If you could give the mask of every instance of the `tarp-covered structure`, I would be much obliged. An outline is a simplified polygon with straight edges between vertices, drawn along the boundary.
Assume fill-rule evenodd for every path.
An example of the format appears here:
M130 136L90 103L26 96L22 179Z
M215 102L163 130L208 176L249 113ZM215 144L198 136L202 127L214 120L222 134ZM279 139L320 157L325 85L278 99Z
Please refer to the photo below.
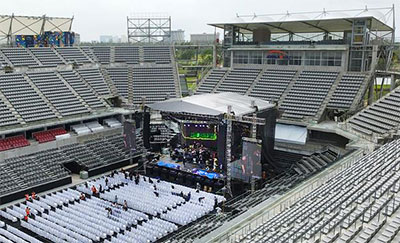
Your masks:
M5 15L0 15L0 39L4 39L9 38L16 35L37 35L42 34L45 32L70 32L72 27L73 17L69 18L65 17L59 17L37 16L27 16Z
M218 116L227 113L228 106L232 107L231 112L237 116L242 116L263 110L275 107L276 105L261 99L235 93L226 92L224 93L215 93L195 95L182 98L175 98L149 105L147 106L153 110L170 113L183 113L197 115Z

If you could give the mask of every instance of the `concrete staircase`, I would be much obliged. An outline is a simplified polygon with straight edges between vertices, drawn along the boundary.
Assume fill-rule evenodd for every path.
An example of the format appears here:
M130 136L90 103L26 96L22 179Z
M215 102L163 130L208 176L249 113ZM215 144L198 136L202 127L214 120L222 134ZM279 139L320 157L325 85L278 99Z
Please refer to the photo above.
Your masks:
M62 55L58 53L57 49L56 49L53 47L51 48L58 58L61 59L65 64L69 63L62 57Z
M25 48L25 49L30 56L40 65L38 66L43 66L43 65L35 55L31 52L29 48Z
M332 85L327 95L321 105L313 120L317 122L320 122L326 110L327 106L333 95L338 85L342 78L343 74L343 72L339 72L337 77L333 84Z
M196 88L195 94L197 90L204 82L204 80L206 80L209 76L213 69L214 68L210 68L207 72L202 78L198 84Z
M217 90L221 85L229 74L231 70L232 69L228 69L227 71L221 79L216 85L212 91L210 92L212 93L216 93Z
M115 47L110 47L110 63L115 63Z
M133 68L131 67L129 68L128 69L128 103L131 104L133 103L134 94L133 93Z
M24 77L25 79L35 91L45 102L48 106L58 118L62 118L62 116L58 111L46 97L40 90L25 73Z
M13 66L13 65L10 60L5 56L7 55L4 55L1 51L0 49L0 54L3 58L8 64L9 66Z
M26 123L21 116L15 109L3 93L0 90L0 101L2 101L7 107L17 120L18 122L22 124L26 124Z
M144 52L143 47L139 47L139 63L143 63L144 61Z
M100 72L108 86L109 86L111 93L111 95L115 97L115 96L119 96L118 91L113 82L111 78L108 74L108 73L105 68L100 68Z
M87 58L93 63L99 63L99 61L95 57L94 53L91 53L90 55L83 50L82 48L78 47L79 51ZM90 49L89 49L90 51L92 50Z
M171 55L171 65L173 70L174 82L175 86L176 96L178 98L182 97L182 91L180 83L179 72L178 64L176 61L175 56L176 58L175 48L171 47L171 51L170 49Z
M354 98L352 105L350 107L349 111L352 112L358 111L360 107L363 107L363 102L365 94L366 94L371 83L371 82L375 82L374 81L372 77L372 73L368 73L368 75L366 75L365 79L357 94Z
M75 90L62 76L59 72L55 72L57 76L67 87L74 95L75 96L76 96L83 105L91 112L93 111L90 106L86 102Z
M256 86L263 75L267 68L265 66L260 72L252 84L246 92L245 94L248 95L252 92L253 88Z
M292 88L299 77L303 70L301 69L299 69L293 77L292 79L285 90L282 94L278 102L278 106L280 106L286 98Z
M97 98L99 98L104 105L108 108L110 108L109 104L102 98L101 97L92 87L87 81L80 76L78 72L74 71L74 72L81 82L89 89L95 94L96 94Z

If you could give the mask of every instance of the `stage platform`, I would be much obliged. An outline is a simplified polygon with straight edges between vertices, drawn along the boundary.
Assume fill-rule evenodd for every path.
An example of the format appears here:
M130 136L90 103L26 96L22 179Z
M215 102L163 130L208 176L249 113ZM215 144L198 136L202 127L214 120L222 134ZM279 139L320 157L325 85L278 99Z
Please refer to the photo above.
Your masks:
M158 162L149 164L146 165L146 174L154 178L158 178L191 187L196 187L197 182L202 186L212 187L213 192L220 190L224 185L224 175L216 176L214 175L218 173L206 172L201 172L195 175L194 170L201 170L198 164L177 162L173 161L169 156L163 156Z

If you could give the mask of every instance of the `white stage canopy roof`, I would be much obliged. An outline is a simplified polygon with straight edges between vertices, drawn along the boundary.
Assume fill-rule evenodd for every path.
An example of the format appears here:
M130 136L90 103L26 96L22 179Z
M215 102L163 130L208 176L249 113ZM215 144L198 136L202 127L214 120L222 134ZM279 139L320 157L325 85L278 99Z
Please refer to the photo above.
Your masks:
M227 113L227 108L230 104L232 107L232 111L237 116L241 116L255 112L257 110L251 105L253 100L259 111L275 107L275 105L261 99L251 97L234 93L227 92L225 93L216 93L195 95L182 98L177 98L159 102L148 106L149 107L154 110L173 113L188 113L192 114L217 116L222 114Z

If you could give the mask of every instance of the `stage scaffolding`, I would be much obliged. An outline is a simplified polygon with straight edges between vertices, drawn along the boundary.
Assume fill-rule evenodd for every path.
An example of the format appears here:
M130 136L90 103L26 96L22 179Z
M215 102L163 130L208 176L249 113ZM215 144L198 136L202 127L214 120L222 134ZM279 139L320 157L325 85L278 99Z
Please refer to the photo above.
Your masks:
M154 13L150 14L135 14L131 17L127 17L127 27L128 43L156 43L165 42L170 43L171 37L171 17L165 14L157 14Z

